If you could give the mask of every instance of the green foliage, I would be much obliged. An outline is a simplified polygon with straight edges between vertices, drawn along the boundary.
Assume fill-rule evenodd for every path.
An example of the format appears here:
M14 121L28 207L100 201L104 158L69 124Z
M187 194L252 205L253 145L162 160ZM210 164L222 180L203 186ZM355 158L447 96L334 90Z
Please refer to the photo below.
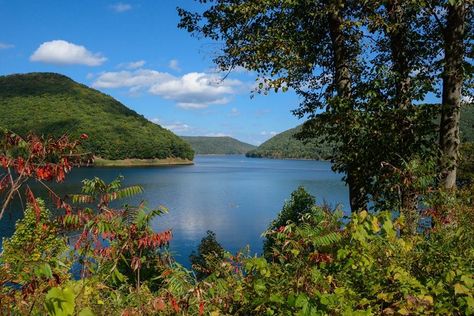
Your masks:
M59 316L68 316L74 314L75 300L74 302L75 296L71 289L67 288L63 289L59 288L53 288L47 292L45 300L45 304L50 315Z
M459 173L458 180L463 184L469 184L473 183L474 177L474 143L466 143L461 146L461 158L459 167L458 171Z
M473 188L457 192L440 192L429 196L427 215L432 223L421 234L399 235L405 224L404 217L394 218L390 212L374 214L363 211L343 220L339 213L314 205L314 199L300 187L285 205L284 210L274 222L283 226L266 231L273 241L270 249L271 257L249 256L249 250L234 255L224 252L211 232L203 239L195 257L198 263L204 263L207 270L200 280L196 280L191 272L171 261L157 263L156 251L144 251L137 256L139 241L150 235L150 221L161 212L139 210L130 222L111 216L95 220L87 229L116 234L115 238L106 237L111 244L102 251L92 251L88 253L98 265L80 280L72 280L51 286L45 283L47 279L37 279L43 286L41 291L24 297L13 288L3 288L9 295L0 296L0 302L19 314L26 314L31 310L33 314L68 315L138 314L147 315L204 315L405 315L474 315L474 251L472 247L474 240L474 209L472 205ZM144 272L147 262L155 267L152 273L142 273L138 284L138 271ZM121 269L121 261L129 269L130 274ZM139 258L141 267L136 266L137 259L132 258Z
M297 223L301 220L301 216L307 213L310 213L312 208L316 203L315 197L308 193L301 185L298 189L291 193L290 199L286 201L281 212L280 212L275 220L270 224L270 229L275 229L288 224L288 222Z
M315 205L315 199L302 188L295 190L265 234L267 239L265 256L249 256L250 248L234 255L224 251L211 231L203 240L192 260L201 273L196 280L193 273L176 264L166 250L172 231L154 232L151 224L165 209L147 210L145 206L114 208L109 202L141 192L139 185L123 189L121 178L107 183L98 178L85 180L82 195L72 200L89 204L91 208L65 208L66 214L53 221L41 200L30 203L25 211L25 218L19 221L12 239L4 239L4 250L0 257L0 313L19 315L177 315L405 315L474 315L474 226L473 186L456 191L429 191L431 166L412 160L396 173L400 187L410 186L412 190L422 192L426 207L421 214L424 225L409 234L403 233L410 224L401 208L398 217L391 212L371 213L364 211L353 213L350 218L343 218L341 212ZM67 245L62 236L66 229L77 234L70 260L66 253ZM72 260L82 265L81 279L74 281L68 271Z
M70 197L73 203L97 203L99 209L103 210L107 209L110 203L114 201L134 196L143 192L142 187L137 185L123 188L122 183L123 177L119 176L111 182L107 184L101 179L97 177L90 179L84 179L83 181L82 194L72 194Z
M180 137L190 144L196 154L214 154L218 155L237 154L245 154L249 151L255 149L256 147L250 144L245 143L233 138L229 137L215 137L193 136L182 136Z
M345 179L349 187L351 208L355 211L366 208L371 196L388 194L396 183L378 182L388 176L380 165L387 163L398 169L416 159L426 160L439 155L438 140L449 134L453 139L447 142L454 146L454 165L456 165L458 136L457 126L459 114L450 115L450 128L444 129L444 121L439 130L434 122L441 107L419 104L431 94L440 94L441 79L463 85L463 94L470 95L472 88L472 1L466 3L466 23L461 21L459 27L450 27L449 21L460 21L462 17L449 19L451 8L447 1L319 1L269 0L262 3L251 1L211 0L201 2L201 9L193 11L177 8L181 19L178 26L197 36L221 43L220 50L215 53L214 61L219 68L226 71L241 67L255 72L258 76L255 92L267 94L271 90L283 92L291 88L301 97L299 106L292 112L298 117L307 119L299 136L318 142L332 145L331 156L334 170L346 174ZM288 157L283 148L272 152L258 151L248 155ZM460 36L455 54L449 54L451 46L448 40L454 41ZM451 88L446 91L456 91L454 101L461 101L460 89ZM446 106L456 112L458 105ZM439 160L439 169L443 169L443 160ZM405 191L405 196L414 194Z
M302 125L296 127L283 132L274 136L262 144L257 148L248 152L246 155L247 157L264 158L289 159L309 159L326 160L331 157L332 147L324 142L321 137L310 140L307 142L297 139L297 135L302 131Z
M0 126L24 135L30 132L40 135L49 135L58 137L66 133L72 137L77 138L84 133L90 137L83 141L83 147L86 151L106 159L115 159L138 158L143 159L175 157L192 160L194 154L190 146L176 135L158 125L154 124L109 96L98 91L77 83L62 75L51 73L32 73L28 74L0 76Z
M307 192L301 185L298 189L291 193L290 200L286 201L281 211L278 215L276 219L271 222L268 228L268 232L272 232L292 223L298 224L302 220L302 216L306 214L311 213L312 209L315 205L316 201L314 197ZM274 244L274 240L273 236L269 233L267 233L267 237L264 243L263 249L267 258L269 256L271 251Z
M213 272L211 265L224 259L224 248L220 245L216 239L215 233L211 231L207 231L206 236L201 241L198 247L197 252L193 251L189 258L193 269L196 273L197 280L200 280L209 275Z
M18 284L22 286L26 286L39 278L49 280L69 278L68 271L71 264L67 254L68 247L65 238L60 235L60 229L56 222L52 220L50 211L46 209L43 200L37 199L39 214L33 205L28 204L24 213L24 217L17 222L15 227L15 231L11 238L3 238L3 251L0 258L1 268L7 270L11 277L11 282Z

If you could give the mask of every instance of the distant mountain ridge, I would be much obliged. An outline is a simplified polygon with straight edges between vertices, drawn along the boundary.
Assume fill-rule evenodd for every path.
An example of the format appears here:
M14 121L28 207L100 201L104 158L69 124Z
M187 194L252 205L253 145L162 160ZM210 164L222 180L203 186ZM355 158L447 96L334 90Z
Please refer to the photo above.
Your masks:
M257 148L248 152L246 157L259 158L290 159L304 159L325 160L330 158L331 152L331 147L317 139L313 139L306 143L293 137L302 130L302 124L296 127L285 131L276 135L263 143Z
M246 143L240 141L234 138L226 136L224 137L198 136L181 136L181 138L188 142L194 150L196 154L206 154L210 155L213 154L217 155L240 154L246 154L247 152L256 148L256 146Z
M190 145L168 130L149 121L110 96L76 82L66 76L54 73L29 73L0 76L0 127L6 128L20 134L31 132L37 134L59 136L65 133L77 138L83 133L88 134L89 138L83 142L84 149L102 158L113 160L134 158L139 159L154 159L177 158L189 160L193 159L194 153Z

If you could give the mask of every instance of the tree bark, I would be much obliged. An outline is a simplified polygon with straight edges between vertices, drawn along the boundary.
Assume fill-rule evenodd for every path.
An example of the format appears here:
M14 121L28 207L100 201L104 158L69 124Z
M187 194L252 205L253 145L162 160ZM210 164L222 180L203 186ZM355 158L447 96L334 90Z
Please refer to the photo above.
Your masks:
M349 105L351 101L351 85L350 62L347 51L347 47L343 30L343 25L344 21L340 9L340 1L335 6L335 7L328 16L328 22L334 58L335 76L334 81L338 97ZM361 175L355 168L348 166L346 172L347 173L346 180L349 190L349 199L352 212L367 209L367 196L365 187L360 183L364 183L359 179Z
M462 1L458 1L455 5L448 5L447 20L446 27L444 31L444 61L443 84L439 143L441 154L440 163L440 187L447 189L452 189L456 187L456 175L459 156L460 137L459 132L459 126L461 102L462 97L461 93L464 77L463 67L464 55L465 15L465 6Z

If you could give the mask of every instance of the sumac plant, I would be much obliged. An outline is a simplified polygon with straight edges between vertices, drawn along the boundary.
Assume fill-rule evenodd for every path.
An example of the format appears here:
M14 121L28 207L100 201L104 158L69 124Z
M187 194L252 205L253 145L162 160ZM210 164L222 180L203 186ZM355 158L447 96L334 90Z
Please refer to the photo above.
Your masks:
M53 198L58 208L64 208L67 212L71 211L70 207L61 199L47 186L45 182L54 181L58 183L64 181L66 175L74 166L88 161L85 155L79 153L80 140L70 140L67 135L57 138L48 137L48 138L38 136L31 134L24 137L9 131L3 131L0 135L0 195L2 198L0 213L0 219L3 217L4 213L12 199L17 195L22 200L20 189L29 179L33 179L45 186ZM33 205L38 218L40 209L36 202L34 195L30 188L26 185L26 199ZM82 134L80 138L85 139L89 136Z
M110 205L113 201L131 197L143 191L140 186L122 187L122 177L119 177L108 184L98 177L84 180L81 194L76 194L69 196L74 205L85 203L86 207L78 209L74 212L66 214L59 219L65 227L79 232L74 247L79 257L79 261L82 265L81 277L104 272L111 284L119 284L127 281L133 283L139 288L143 273L148 280L152 274L160 273L170 259L163 249L168 245L172 235L170 230L159 232L154 232L151 227L151 221L156 217L168 211L163 207L148 211L143 201L137 206L124 205L120 208L115 208Z

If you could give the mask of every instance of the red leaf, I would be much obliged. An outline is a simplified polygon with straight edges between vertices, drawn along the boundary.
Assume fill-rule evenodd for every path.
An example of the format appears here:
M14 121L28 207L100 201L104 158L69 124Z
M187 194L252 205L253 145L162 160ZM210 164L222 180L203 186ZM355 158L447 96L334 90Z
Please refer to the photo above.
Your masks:
M199 315L203 315L204 313L204 303L202 300L199 305Z

